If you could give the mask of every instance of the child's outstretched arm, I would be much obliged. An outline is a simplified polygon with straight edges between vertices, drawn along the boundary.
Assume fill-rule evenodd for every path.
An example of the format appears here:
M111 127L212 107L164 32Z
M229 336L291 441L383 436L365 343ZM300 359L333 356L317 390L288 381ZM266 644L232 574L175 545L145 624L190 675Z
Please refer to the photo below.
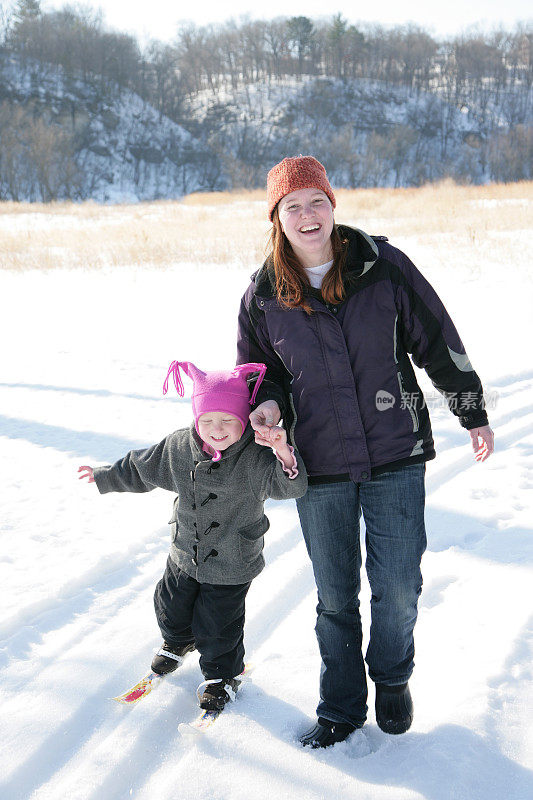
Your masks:
M114 464L101 467L80 467L78 471L84 471L80 478L88 477L90 483L94 480L100 493L117 492L148 492L158 487L175 491L174 481L172 472L173 436L171 435L161 442L146 449L138 450L132 450Z

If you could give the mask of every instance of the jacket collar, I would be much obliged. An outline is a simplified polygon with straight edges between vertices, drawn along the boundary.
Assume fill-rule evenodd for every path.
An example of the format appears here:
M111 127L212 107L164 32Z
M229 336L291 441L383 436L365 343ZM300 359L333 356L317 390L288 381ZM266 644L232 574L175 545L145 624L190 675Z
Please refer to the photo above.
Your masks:
M203 450L203 442L196 430L194 420L189 427L189 438L192 455L195 461L212 461L212 457ZM234 456L246 447L254 437L254 432L249 422L240 439L225 450L221 452L221 457L220 461Z
M345 284L350 283L359 278L370 270L379 257L378 247L372 237L362 230L344 225L338 225L339 235L348 241L345 275ZM269 299L275 297L275 281L272 257L268 256L261 268L250 277L256 286L254 293L257 296Z

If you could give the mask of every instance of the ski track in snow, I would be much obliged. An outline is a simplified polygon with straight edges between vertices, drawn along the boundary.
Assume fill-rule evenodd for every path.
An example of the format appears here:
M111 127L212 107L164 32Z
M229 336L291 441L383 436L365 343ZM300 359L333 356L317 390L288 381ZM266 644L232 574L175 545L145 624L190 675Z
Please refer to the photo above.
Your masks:
M0 275L2 294L8 297L0 327L6 347L0 386L0 420L2 505L0 563L3 614L0 620L1 716L0 796L9 800L45 799L116 800L162 797L207 800L259 800L268 797L309 800L526 800L533 796L531 545L531 500L533 485L533 370L525 369L530 351L522 327L531 307L531 292L525 285L519 299L501 279L496 261L476 290L476 302L488 306L499 293L499 325L506 330L505 342L470 313L471 276L457 268L439 279L451 312L485 385L498 392L498 405L490 413L498 451L483 465L474 464L468 436L445 408L431 411L439 458L427 468L428 549L423 562L424 584L416 633L417 665L412 680L416 720L407 735L387 738L375 725L370 685L368 724L346 741L327 751L303 751L296 738L314 719L320 663L313 631L316 593L294 503L268 502L267 568L252 584L247 603L246 648L256 669L233 703L207 734L191 744L178 736L177 723L196 717L195 687L201 679L196 654L138 705L128 709L109 700L142 677L160 640L151 600L166 561L172 496L164 492L100 497L95 487L78 481L77 466L112 462L131 448L144 447L190 421L190 400L159 394L169 361L180 357L209 368L232 364L236 313L248 272L204 268L195 271L65 272ZM216 292L216 302L206 293L204 317L216 319L214 338L193 336L199 323L189 300L199 280ZM368 640L369 588L363 573L361 600L365 636ZM20 324L20 308L25 308L24 331Z

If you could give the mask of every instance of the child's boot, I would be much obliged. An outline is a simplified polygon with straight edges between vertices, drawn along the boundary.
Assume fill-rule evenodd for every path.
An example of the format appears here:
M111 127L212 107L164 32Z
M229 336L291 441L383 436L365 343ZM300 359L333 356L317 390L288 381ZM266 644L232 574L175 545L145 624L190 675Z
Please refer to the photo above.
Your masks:
M183 662L184 656L195 649L194 643L179 645L170 645L164 641L161 647L155 655L151 665L151 670L157 674L161 675L165 675L170 673L177 669Z
M213 680L204 681L198 688L197 693L200 706L202 709L210 711L222 711L227 703L235 699L236 692L241 682L234 678L229 679Z

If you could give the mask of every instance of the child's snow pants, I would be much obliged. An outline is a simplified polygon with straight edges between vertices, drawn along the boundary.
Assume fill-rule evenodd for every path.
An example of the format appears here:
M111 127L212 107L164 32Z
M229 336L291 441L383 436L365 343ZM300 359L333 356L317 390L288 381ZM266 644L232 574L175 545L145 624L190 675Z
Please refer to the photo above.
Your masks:
M251 583L235 585L216 585L198 582L181 570L169 557L163 577L156 586L154 597L155 613L164 641L171 645L194 643L200 654L200 667L206 679L233 678L244 669L244 647L243 640L245 613L245 598Z

